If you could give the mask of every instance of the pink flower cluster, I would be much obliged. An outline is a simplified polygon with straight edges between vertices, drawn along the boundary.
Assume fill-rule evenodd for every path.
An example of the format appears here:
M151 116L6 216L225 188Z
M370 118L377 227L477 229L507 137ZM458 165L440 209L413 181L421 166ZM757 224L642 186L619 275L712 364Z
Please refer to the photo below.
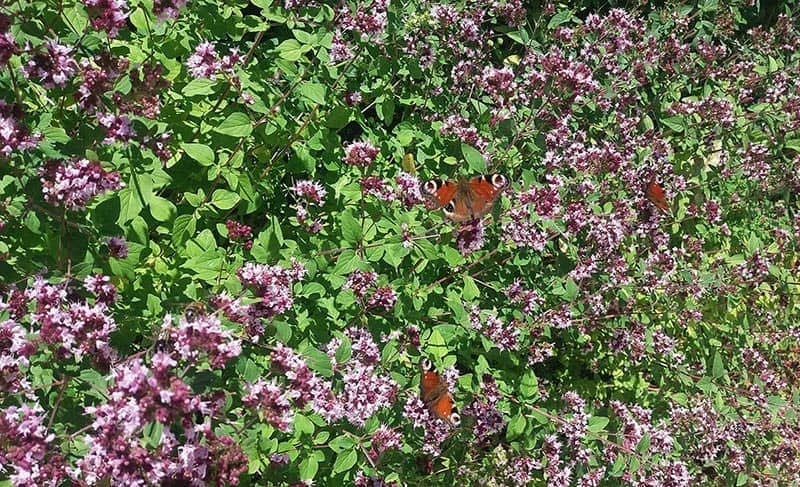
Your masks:
M203 358L207 359L212 368L224 368L227 362L241 354L241 340L235 338L232 330L225 329L215 313L208 314L183 315L176 326L172 324L172 315L165 315L163 330L169 335L169 342L171 349L182 359L191 364L197 365Z
M47 164L41 170L41 182L45 199L52 204L64 207L71 210L79 210L85 208L94 197L107 191L120 189L123 185L118 172L105 171L99 161L90 161L86 159L81 159L74 161L54 161Z
M213 44L209 42L202 42L196 47L195 51L188 59L186 63L191 75L196 78L213 78L219 73L226 73L234 76L233 68L240 62L240 56L237 49L231 50L229 54L221 58L218 55Z
M500 350L511 350L516 348L519 342L519 336L520 332L513 322L507 326L493 313L489 313L484 323L481 319L481 312L478 306L472 306L469 313L470 321L473 330L479 331L492 341Z
M23 72L28 79L36 79L41 82L43 86L47 88L62 87L73 77L78 67L74 59L71 55L72 49L59 43L55 40L45 41L45 48L46 52L39 51L34 53L30 60L23 67Z
M91 432L84 440L89 448L88 452L76 462L76 468L68 473L73 479L92 483L107 477L113 484L144 485L181 481L187 483L214 482L238 484L238 478L247 468L247 457L230 437L216 435L212 430L210 420L195 424L194 416L214 415L222 405L221 401L208 402L193 394L191 387L170 371L177 363L161 352L154 354L152 368L146 367L139 358L123 363L112 371L113 384L109 386L107 402L86 408L86 413L92 417ZM157 444L148 446L142 439L145 427L152 423L160 424L164 429Z
M23 113L19 106L7 104L4 100L0 100L0 155L8 156L13 152L19 150L25 150L35 147L41 139L41 135L37 134L31 136L23 122Z
M69 299L66 284L55 285L49 284L41 277L37 277L32 286L25 291L25 297L34 303L35 309L30 316L31 322L38 326L39 336L43 342L54 347L60 357L74 357L80 361L85 355L100 364L107 365L116 359L117 353L110 343L110 335L117 327L115 320L110 315L107 299L113 300L116 292L110 282L94 277L87 279L86 288L89 292L96 291L100 293L96 302L92 305L86 300Z
M376 286L378 276L374 271L368 271L356 270L352 272L343 286L343 289L351 289L354 293L364 308L382 308L387 311L392 309L396 303L397 299L397 295L394 289L390 286Z
M359 167L365 167L370 165L375 159L380 152L380 150L369 142L362 141L360 142L353 142L344 147L345 155L343 161L348 164Z
M127 4L125 0L83 0L86 6L88 7L92 25L97 30L105 30L110 38L114 38L118 35L119 29L125 27L128 15L127 8Z

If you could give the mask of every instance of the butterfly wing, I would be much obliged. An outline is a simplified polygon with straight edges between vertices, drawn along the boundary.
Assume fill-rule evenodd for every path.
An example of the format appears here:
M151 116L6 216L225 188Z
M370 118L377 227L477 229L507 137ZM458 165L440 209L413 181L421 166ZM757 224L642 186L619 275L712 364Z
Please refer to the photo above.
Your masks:
M502 192L508 185L508 179L501 175L496 174L492 175L474 177L467 181L468 189L468 205L471 211L471 215L473 219L479 218L490 212L493 205Z
M455 222L460 223L480 218L489 212L502 191L508 186L508 181L504 176L495 174L488 176L480 176L469 179L461 179L457 182L437 180L429 181L423 185L422 191L433 203L436 208L442 208L447 218Z
M646 185L645 194L647 199L653 203L658 208L663 211L668 211L669 207L664 189L657 183L653 181Z
M434 204L437 209L445 206L452 201L458 187L456 183L451 181L446 181L438 179L429 181L424 184L421 189L424 196L425 196Z
M440 375L430 368L430 362L426 360L423 365L420 383L420 398L428 409L439 418L444 420L455 426L459 424L460 420L459 416L455 411L453 398L448 389L447 384Z

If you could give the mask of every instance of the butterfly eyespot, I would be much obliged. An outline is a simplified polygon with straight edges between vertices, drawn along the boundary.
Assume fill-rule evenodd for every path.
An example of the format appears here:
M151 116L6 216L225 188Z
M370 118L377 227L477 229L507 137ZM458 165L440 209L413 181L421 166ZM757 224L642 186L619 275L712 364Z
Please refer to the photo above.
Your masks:
M505 187L508 183L508 181L506 177L502 175L499 174L495 174L491 176L491 184L496 188L501 188Z
M423 358L421 362L421 366L423 370L428 371L433 370L433 365L429 358Z
M459 414L455 412L454 412L450 415L449 419L450 423L455 427L459 426L461 422L461 419Z
M439 187L439 183L435 180L431 180L423 184L422 189L424 193L433 194L436 192Z
M453 213L455 210L455 206L453 202L449 202L448 204L443 207L444 212L449 213Z

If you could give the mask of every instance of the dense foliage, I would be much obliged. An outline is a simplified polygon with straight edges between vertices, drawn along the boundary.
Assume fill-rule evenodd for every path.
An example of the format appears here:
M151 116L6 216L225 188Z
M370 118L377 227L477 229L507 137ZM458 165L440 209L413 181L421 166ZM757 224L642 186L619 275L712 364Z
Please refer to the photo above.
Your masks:
M800 482L798 256L800 175L800 31L796 14L782 5L765 10L742 1L702 0L691 6L522 4L519 0L372 2L156 0L20 0L0 5L0 477L12 485L580 485L786 485ZM425 193L425 181L502 174L510 184L484 219L453 224ZM459 409L461 424L438 417L420 397L420 365L428 358Z

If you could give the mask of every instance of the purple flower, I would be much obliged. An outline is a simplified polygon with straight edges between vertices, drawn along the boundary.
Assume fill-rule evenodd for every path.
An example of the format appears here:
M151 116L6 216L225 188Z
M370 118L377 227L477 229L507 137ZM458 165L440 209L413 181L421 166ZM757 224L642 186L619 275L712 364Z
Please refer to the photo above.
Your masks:
M469 316L471 324L473 329L480 331L496 345L501 350L508 350L513 349L517 346L519 338L519 330L513 323L507 326L494 314L490 314L487 318L485 324L481 322L480 309L476 306L472 306Z
M247 263L237 271L241 283L252 288L255 295L261 298L261 301L247 306L245 314L246 323L252 324L260 319L269 319L290 309L294 302L291 286L295 282L300 280L304 277L306 270L301 264L295 261L290 269L253 263ZM250 331L257 331L260 327L254 327ZM256 339L260 333L256 333Z
M376 284L377 280L377 275L375 272L369 271L356 270L352 272L343 286L343 289L351 289L357 297L362 298L367 294L368 290Z
M25 127L22 122L23 114L20 108L16 105L8 105L4 100L0 100L0 154L7 156L16 150L24 150L35 147L41 139L40 135L31 136Z
M116 142L126 143L136 134L131 126L131 122L127 115L117 115L109 113L98 113L97 118L99 123L106 128L106 133L102 143L107 144L112 144Z
M344 389L342 396L342 404L345 412L345 416L350 423L356 426L363 427L367 419L374 415L379 409L392 406L399 387L389 376L384 376L376 373L374 365L368 365L355 361L348 364L345 374L343 375Z
M506 294L513 304L522 304L522 310L527 316L532 316L534 310L543 304L544 302L543 298L535 291L526 289L522 286L520 278L516 278L506 290Z
M0 32L0 67L8 63L12 55L17 54L19 51L18 47L13 36L10 32Z
M220 60L213 44L207 41L201 43L196 47L195 51L188 59L186 63L192 76L196 78L213 78L220 69Z
M36 52L28 62L23 67L23 72L27 78L32 79L36 78L47 88L52 88L57 85L63 87L66 83L75 73L77 69L77 65L75 61L71 56L71 48L60 44L56 40L45 41L47 53Z
M361 167L365 167L371 164L375 159L379 153L379 149L372 145L370 142L353 142L344 147L345 153L344 162L348 164Z
M705 206L706 218L709 223L719 223L721 216L721 206L717 201L713 200L709 200L705 202Z
M395 290L391 286L377 287L368 300L367 304L367 308L381 307L388 311L392 309L396 303L397 297Z
M109 249L109 252L112 257L119 259L125 259L128 254L128 246L126 241L123 237L119 237L115 236L108 239L106 243Z
M372 460L376 462L382 454L384 452L389 449L401 449L403 438L402 434L382 424L372 435L371 440L371 447L368 454Z
M358 105L362 100L362 96L360 92L349 92L344 95L344 100L347 105L352 107Z
M197 363L203 357L207 358L212 368L223 368L230 359L237 357L241 354L241 339L235 338L232 331L224 328L216 314L198 314L191 319L187 314L181 317L177 326L170 325L171 320L163 327L169 335L169 340L173 350L183 359L191 363Z
M343 332L351 340L352 358L364 364L369 365L376 364L380 359L380 351L371 334L366 328L354 327L350 327Z
M393 201L396 199L396 195L392 187L388 183L378 176L368 176L360 180L360 184L362 192L376 197L381 200L388 203Z
M331 63L338 63L347 60L353 57L353 54L348 43L343 37L341 30L337 29L334 34L329 55Z
M323 206L327 191L318 181L302 180L297 182L289 189L299 197L303 197L319 206Z
M284 391L274 379L269 382L263 379L259 379L254 383L246 386L245 390L245 394L242 398L242 402L246 407L257 408L261 411L265 421L269 423L279 430L285 432L290 432L294 416L291 401L292 395L290 391Z
M246 248L252 245L252 229L250 226L231 220L227 220L225 225L228 232L228 238L232 241L244 241Z
M116 323L110 315L107 304L99 298L93 306L85 300L68 300L65 285L50 285L39 276L32 286L26 290L26 297L36 303L36 309L31 315L31 321L39 327L39 335L44 343L55 346L58 353L65 357L73 356L79 360L85 355L103 364L110 364L116 357L116 352L110 345L110 335L116 328ZM88 290L111 293L108 287L101 286L103 282L93 278L86 281Z
M110 38L115 38L120 28L123 28L126 24L126 19L128 15L127 8L127 3L123 0L83 0L89 10L92 26L97 30L105 30Z
M48 163L41 171L41 181L45 199L52 204L74 210L83 209L96 196L106 191L119 189L122 185L119 173L105 171L99 162L82 159L71 163L57 162Z
M112 78L116 78L117 73L111 71L100 67L94 68L89 60L82 60L81 67L83 81L78 87L75 94L76 101L82 109L92 112L100 105L102 95L111 89L111 82Z
M334 394L330 383L322 379L312 371L297 353L279 342L270 357L273 365L279 370L283 372L290 385L291 391L291 398L298 407L303 407L311 401L311 408L329 422L338 420L345 416L346 412L342 404Z
M28 358L36 351L36 345L27 338L27 330L13 320L6 320L0 323L0 393L6 393L16 394L30 389L30 385L22 370L28 366L29 362Z
M108 306L113 304L117 297L117 291L115 286L111 282L111 277L100 274L92 275L85 277L84 286L86 290L96 295L98 301Z
M468 222L461 225L455 230L457 247L462 255L468 255L482 247L484 243L484 228L483 221L479 219Z
M179 11L182 7L186 5L187 0L154 0L153 5L153 12L159 20L174 19L178 17Z
M399 195L405 207L410 208L425 201L420 192L420 183L419 178L405 172L402 172L396 176L395 180L398 186Z
M9 406L0 411L0 438L3 442L3 466L12 485L26 486L49 485L60 485L66 476L66 463L54 441L55 435L47 430L48 416L40 404L36 403L31 406L24 404L20 406Z

